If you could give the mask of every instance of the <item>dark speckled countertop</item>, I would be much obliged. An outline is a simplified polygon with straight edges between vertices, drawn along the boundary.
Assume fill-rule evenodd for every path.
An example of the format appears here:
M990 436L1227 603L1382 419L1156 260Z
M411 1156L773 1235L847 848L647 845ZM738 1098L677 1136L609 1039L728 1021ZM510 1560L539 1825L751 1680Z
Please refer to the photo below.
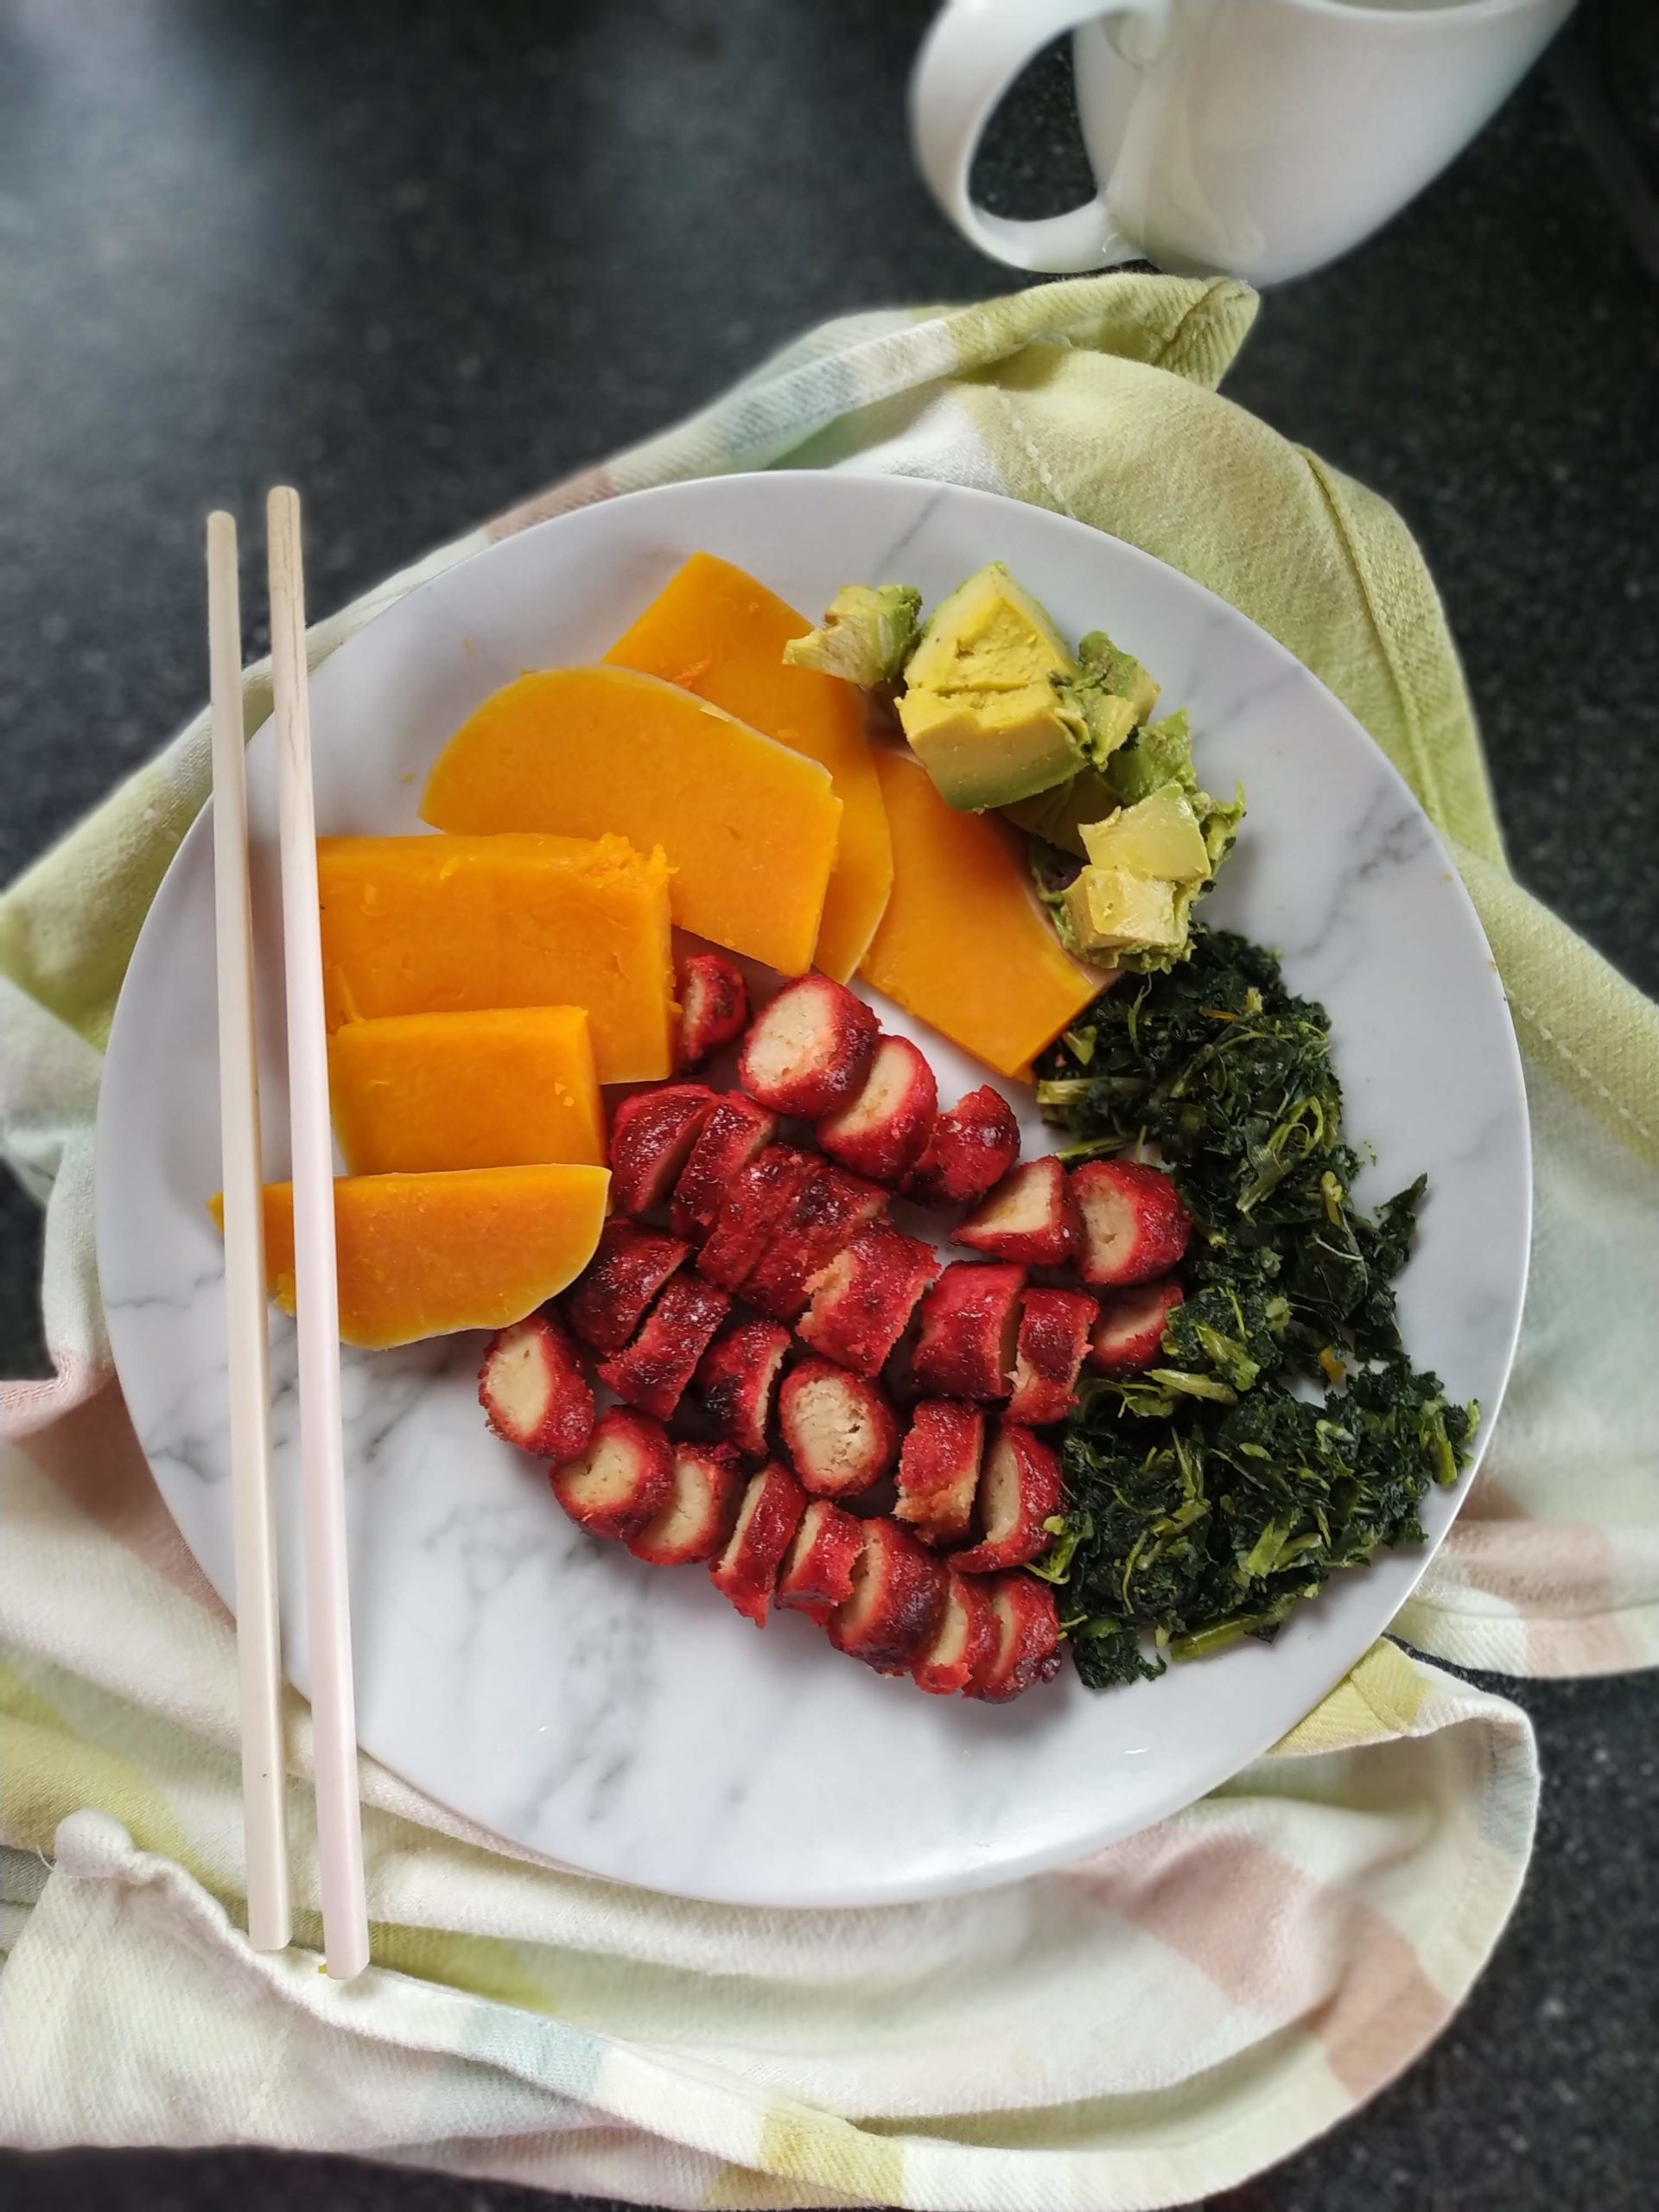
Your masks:
M692 407L808 322L874 302L978 297L1012 285L938 219L908 166L900 104L925 0L473 0L467 7L407 0L0 0L0 880L32 858L195 709L204 691L199 518L216 501L251 514L273 480L306 489L313 612L321 613L459 528ZM1651 802L1659 757L1659 297L1601 186L1606 153L1568 124L1589 110L1558 56L1422 200L1344 264L1274 294L1227 388L1236 399L1394 499L1426 546L1467 664L1516 870L1644 988L1659 989L1659 883ZM1659 1805L1652 1680L1510 1686L1539 1727L1547 1779L1533 1877L1492 1966L1446 2037L1368 2112L1216 2212L1646 2212L1659 2177L1659 1904L1652 1868ZM305 2199L370 2212L522 2212L524 2193L346 2164L210 2152L0 2158L9 2207L278 2208ZM1065 69L1051 60L1027 78L987 147L982 188L1009 213L1047 213L1084 187ZM37 1363L31 1209L0 1187L0 1372ZM1633 5L1620 52L1654 59L1656 41ZM1652 77L1629 111L1652 124Z

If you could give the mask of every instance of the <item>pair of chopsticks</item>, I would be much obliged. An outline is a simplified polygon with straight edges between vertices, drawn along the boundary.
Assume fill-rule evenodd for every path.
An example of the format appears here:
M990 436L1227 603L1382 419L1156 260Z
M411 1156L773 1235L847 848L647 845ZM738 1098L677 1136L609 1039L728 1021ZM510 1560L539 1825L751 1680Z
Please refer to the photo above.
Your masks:
M327 1972L350 1980L370 1962L357 1770L346 1524L333 1167L319 911L299 496L281 486L268 497L267 531L275 719L279 757L279 823L295 1241L302 1512L320 1885ZM250 1942L257 1950L283 1950L291 1939L281 1712L282 1674L270 1446L269 1358L236 524L231 514L216 511L207 522L223 1188L236 1610Z

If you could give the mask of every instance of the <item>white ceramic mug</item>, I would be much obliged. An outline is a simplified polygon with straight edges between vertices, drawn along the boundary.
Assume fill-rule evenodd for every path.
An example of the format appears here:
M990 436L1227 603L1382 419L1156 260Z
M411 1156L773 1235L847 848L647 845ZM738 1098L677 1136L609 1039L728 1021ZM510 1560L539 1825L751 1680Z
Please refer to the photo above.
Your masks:
M923 175L957 226L987 254L1022 269L1059 272L1101 269L1141 256L1176 272L1225 272L1268 283L1319 267L1357 244L1419 192L1485 123L1570 12L1574 0L950 0L933 24L918 56L910 88L912 138ZM1078 118L1100 189L1090 203L1046 220L1020 221L991 214L971 198L969 171L984 126L1015 77L1046 43L1071 30Z

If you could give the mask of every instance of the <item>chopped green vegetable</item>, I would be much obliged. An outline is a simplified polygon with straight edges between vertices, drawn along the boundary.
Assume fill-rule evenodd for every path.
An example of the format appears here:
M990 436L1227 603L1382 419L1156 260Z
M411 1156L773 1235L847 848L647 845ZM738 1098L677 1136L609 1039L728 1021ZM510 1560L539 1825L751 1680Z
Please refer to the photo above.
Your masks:
M1080 1675L1096 1688L1161 1671L1137 1640L1148 1629L1176 1659L1201 1656L1243 1634L1270 1640L1287 1612L1339 1567L1363 1564L1380 1548L1421 1539L1417 1507L1432 1483L1452 1483L1466 1461L1478 1409L1450 1404L1436 1376L1414 1370L1399 1343L1393 1283L1409 1255L1422 1178L1366 1217L1349 1197L1360 1160L1346 1141L1324 1009L1287 991L1274 956L1241 938L1195 928L1191 959L1169 973L1106 992L1039 1063L1038 1099L1046 1117L1071 1133L1072 1159L1154 1146L1195 1218L1185 1301L1170 1313L1160 1365L1129 1381L1092 1381L1062 1443L1069 1504L1038 1571L1054 1581Z
M782 656L786 664L816 670L871 688L894 683L918 644L922 594L915 588L902 585L869 586L854 583L841 589L827 610L823 626L786 644Z

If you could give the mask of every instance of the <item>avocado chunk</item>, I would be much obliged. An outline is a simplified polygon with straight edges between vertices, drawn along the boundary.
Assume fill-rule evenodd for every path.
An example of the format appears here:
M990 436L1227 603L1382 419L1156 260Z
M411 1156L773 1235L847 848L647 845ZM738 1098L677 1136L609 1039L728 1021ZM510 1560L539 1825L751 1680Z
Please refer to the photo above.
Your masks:
M1045 608L1015 581L1003 563L993 561L939 602L905 670L906 687L938 692L1016 690L1046 682L1052 672L1076 676L1078 666Z
M1066 720L1087 760L1097 766L1132 736L1137 721L1131 702L1089 683L1086 680L1057 677L1054 685L1062 715Z
M1133 710L1133 724L1139 725L1148 721L1161 689L1135 657L1116 647L1106 632L1098 630L1087 633L1079 642L1077 658L1084 679L1104 692L1125 700Z
M936 691L907 688L899 701L899 714L906 738L944 798L959 810L976 810L1003 805L1070 781L1085 762L1068 725L1058 710L1053 688L1046 682L1008 690Z
M916 588L904 585L872 586L855 584L842 588L827 610L822 626L785 644L782 658L786 664L816 670L868 688L893 683L914 650L918 634L921 594Z
M1125 869L1090 866L1084 868L1065 891L1066 912L1076 942L1091 955L1113 957L1121 952L1173 951L1182 944L1186 934L1185 900L1177 901L1178 887L1167 880L1135 874Z
M1076 824L1076 839L1064 841L1071 851L1081 849L1088 863L1071 881L1057 888L1052 864L1037 854L1033 865L1039 891L1069 948L1081 956L1136 969L1169 968L1189 955L1191 907L1230 850L1245 810L1242 789L1231 803L1221 804L1201 788L1193 766L1187 717L1179 711L1156 724L1142 726L1097 769L1079 779L1066 795L1044 794L1056 830ZM1094 819L1076 820L1077 798L1084 787L1109 804Z
M1089 760L1097 767L1129 740L1138 725L1144 722L1159 695L1159 689L1136 659L1116 647L1104 631L1088 633L1078 648L1078 672L1075 677L1057 678L1057 690Z
M1002 813L1014 826L1080 859L1088 857L1083 836L1083 825L1096 823L1119 807L1118 798L1098 770L1088 766L1065 783L1005 806Z
M1172 782L1190 796L1200 791L1192 760L1190 726L1184 709L1138 730L1132 743L1119 751L1110 760L1106 779L1119 804L1129 806Z
M1089 861L1096 868L1121 870L1137 876L1189 884L1202 881L1214 870L1197 813L1179 784L1172 782L1103 820L1082 826L1081 836Z
M1238 786L1232 802L1220 802L1202 788L1193 766L1190 730L1185 710L1179 710L1158 723L1145 726L1108 762L1103 779L1117 804L1129 808L1173 783L1187 797L1204 837L1212 874L1228 855L1245 812L1244 791Z
M1066 786L1051 788L1005 809L1014 824L1067 851L1084 857L1082 825L1098 821L1124 802L1102 772L1109 759L1130 743L1159 696L1159 688L1138 661L1116 646L1103 630L1086 634L1078 649L1079 673L1052 678L1061 712L1088 764Z
M971 811L1009 804L1065 782L1086 765L1089 756L1076 713L1067 711L1060 687L1077 674L1077 664L1045 609L997 562L969 578L938 607L906 667L898 711L906 739L948 804Z

